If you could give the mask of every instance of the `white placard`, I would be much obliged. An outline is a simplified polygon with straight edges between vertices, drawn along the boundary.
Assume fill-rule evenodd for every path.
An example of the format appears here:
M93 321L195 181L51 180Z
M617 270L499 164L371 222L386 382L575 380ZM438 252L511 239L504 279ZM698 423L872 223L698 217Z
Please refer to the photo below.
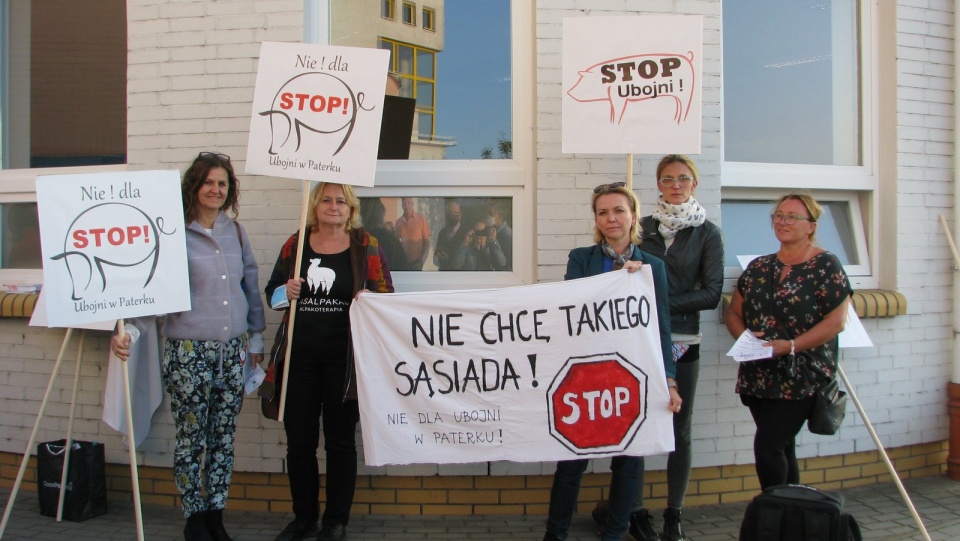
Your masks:
M372 465L418 463L462 463L500 460L535 462L625 454L646 455L672 451L674 443L669 396L665 378L651 267L645 266L638 272L617 271L583 279L499 289L407 293L387 295L365 294L353 302L350 315L356 356L365 464Z
M124 318L184 311L190 309L189 282L179 172L171 170L37 176L36 187L42 250L47 323L52 327L69 327Z
M246 169L248 173L373 187L375 174L389 57L388 50L296 43L264 42L262 45L250 125Z
M655 154L674 153L699 154L701 146L702 84L702 17L682 15L631 16L627 17L601 17L589 16L563 19L562 100L562 152L567 153L644 153Z

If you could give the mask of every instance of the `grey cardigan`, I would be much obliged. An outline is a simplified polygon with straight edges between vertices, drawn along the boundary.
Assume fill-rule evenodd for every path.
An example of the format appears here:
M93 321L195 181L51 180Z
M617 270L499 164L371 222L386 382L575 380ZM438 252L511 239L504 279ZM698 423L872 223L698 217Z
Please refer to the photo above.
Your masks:
M258 265L244 229L235 225L233 220L221 211L214 223L212 235L207 233L195 220L185 228L192 310L166 315L163 331L164 336L175 339L215 340L224 342L248 332L262 332L266 326L263 306L258 281Z

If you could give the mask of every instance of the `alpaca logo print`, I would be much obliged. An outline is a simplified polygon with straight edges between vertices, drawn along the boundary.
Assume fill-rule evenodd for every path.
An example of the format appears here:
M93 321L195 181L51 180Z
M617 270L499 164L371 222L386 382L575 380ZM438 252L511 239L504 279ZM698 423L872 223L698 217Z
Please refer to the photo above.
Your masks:
M335 273L332 269L325 267L320 267L321 258L312 258L307 273L307 282L311 292L315 294L318 292L329 295L334 283L336 277Z
M354 93L348 84L337 76L320 72L298 74L283 84L276 93L268 110L258 113L269 119L271 135L269 154L275 155L294 138L294 153L300 149L306 131L326 135L342 133L343 137L333 154L338 154L348 142L356 124L359 111L370 111L374 109L364 107L364 92Z

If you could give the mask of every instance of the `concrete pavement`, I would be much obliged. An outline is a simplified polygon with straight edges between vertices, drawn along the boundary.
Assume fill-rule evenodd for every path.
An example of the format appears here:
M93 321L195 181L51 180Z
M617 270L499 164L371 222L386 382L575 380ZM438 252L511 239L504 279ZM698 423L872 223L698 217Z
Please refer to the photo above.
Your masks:
M420 516L354 515L348 529L348 539L356 541L390 539L460 540L541 540L543 533L545 516ZM127 541L136 539L135 514L130 502L111 502L109 514L83 522L57 522L51 518L40 516L36 492L29 485L21 490L2 538L11 540L88 541ZM856 517L867 541L924 540L895 485L891 482L843 491L848 511ZM905 481L905 485L933 541L960 540L960 484L942 475ZM687 535L694 541L736 540L746 502L721 505L692 507L684 510L684 522ZM226 511L225 524L236 541L270 541L293 516L285 514ZM143 511L145 540L182 541L183 516L178 509L145 505ZM569 539L573 541L596 541L596 529L588 512L576 515ZM5 506L10 493L10 489L1 489L0 493ZM656 510L657 528L661 524L659 516L661 510Z

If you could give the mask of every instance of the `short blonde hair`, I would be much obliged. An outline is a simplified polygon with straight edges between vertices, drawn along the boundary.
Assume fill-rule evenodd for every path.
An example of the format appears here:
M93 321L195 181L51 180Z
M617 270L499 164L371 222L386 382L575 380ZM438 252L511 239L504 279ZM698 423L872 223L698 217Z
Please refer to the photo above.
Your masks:
M642 229L640 225L640 202L636 195L622 182L598 185L593 191L591 202L591 207L596 217L596 203L598 198L603 195L614 194L621 194L628 198L634 218L633 222L630 229L630 239L633 244L639 245L641 242ZM594 242L598 244L604 242L604 237L600 230L595 225L594 238Z
M360 210L360 202L351 186L346 184L339 184L327 182L319 182L312 190L309 199L309 210L306 221L306 228L311 231L315 229L317 225L316 208L320 201L325 186L329 184L338 185L342 187L345 199L350 209L350 213L346 225L346 232L358 228L362 225Z
M682 154L670 154L662 157L656 169L656 180L658 184L661 177L662 171L669 165L673 163L681 163L687 167L691 172L695 181L699 181L699 173L695 162L687 156Z
M773 212L776 212L779 207L785 202L789 200L795 200L801 202L807 211L812 222L816 224L823 212L823 208L811 195L803 193L793 192L785 195L778 199L774 205ZM816 243L816 227L808 237L811 242Z

